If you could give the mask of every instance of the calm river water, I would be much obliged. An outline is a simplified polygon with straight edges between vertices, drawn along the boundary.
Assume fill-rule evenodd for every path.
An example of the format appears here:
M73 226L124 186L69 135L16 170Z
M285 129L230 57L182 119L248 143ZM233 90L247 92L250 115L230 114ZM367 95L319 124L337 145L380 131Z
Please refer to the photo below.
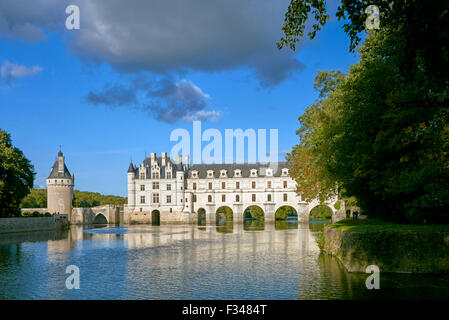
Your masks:
M400 275L381 274L379 290L368 290L365 286L366 274L348 274L334 258L321 254L314 239L315 231L321 224L268 224L264 226L223 223L219 227L190 225L176 226L154 226L146 225L93 228L73 227L64 233L46 232L35 232L23 234L0 234L0 299L399 299L406 298L449 299L449 276ZM77 265L80 271L80 290L68 290L64 284L68 276L65 272L68 265Z

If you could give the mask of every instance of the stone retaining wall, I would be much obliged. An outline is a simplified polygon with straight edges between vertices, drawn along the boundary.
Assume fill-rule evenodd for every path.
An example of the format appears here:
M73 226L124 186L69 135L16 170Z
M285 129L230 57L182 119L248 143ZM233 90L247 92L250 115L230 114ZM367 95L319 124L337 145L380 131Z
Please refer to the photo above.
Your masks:
M349 272L366 272L366 267L370 265L377 265L381 272L414 273L449 273L449 231L434 231L430 230L420 231L390 231L368 232L350 232L337 228L325 227L323 235L324 239L323 251L338 258Z
M4 218L0 218L0 233L20 232L35 231L48 231L62 229L68 226L68 222L67 215L56 215L49 217L20 217Z

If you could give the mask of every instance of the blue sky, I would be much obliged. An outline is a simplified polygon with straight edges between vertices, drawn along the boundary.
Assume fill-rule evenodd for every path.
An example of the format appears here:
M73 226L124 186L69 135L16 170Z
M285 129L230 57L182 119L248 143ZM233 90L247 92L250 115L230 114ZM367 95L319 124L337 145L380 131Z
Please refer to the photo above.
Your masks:
M126 196L126 172L131 158L136 162L141 162L146 152L169 152L174 143L169 141L170 133L177 128L192 130L192 118L202 120L202 129L215 128L224 133L224 129L279 129L279 150L288 152L297 142L298 117L318 96L313 90L313 80L318 70L339 69L345 71L358 60L356 54L349 53L349 41L342 29L342 23L331 19L315 40L307 40L294 54L285 49L279 52L275 46L280 36L283 15L289 2L281 1L277 8L263 8L247 17L237 17L233 24L226 15L221 19L224 9L204 8L217 14L213 22L194 17L198 13L190 6L185 14L162 7L149 7L158 16L165 15L163 22L152 21L148 29L140 32L149 19L141 19L138 31L133 29L139 19L119 9L119 2L110 7L88 6L82 1L72 1L79 5L81 13L81 29L68 31L61 27L65 23L64 2L42 1L42 8L38 14L26 11L26 1L16 1L5 10L0 10L0 21L6 21L0 28L0 67L3 71L0 78L0 128L11 134L14 145L21 149L34 166L36 173L35 185L43 187L61 144L69 171L75 174L75 189ZM102 34L106 12L119 24L108 27L111 34ZM254 7L245 8L244 1L233 3L235 11L246 12ZM247 31L228 33L231 24ZM137 0L134 10L143 11L148 9ZM261 27L267 28L266 37L255 34ZM0 0L0 9L5 9L9 0ZM273 21L267 21L267 12L273 12ZM119 34L124 30L129 32L125 37ZM94 16L101 21L91 22ZM183 36L179 30L186 30ZM232 18L238 15L229 13Z

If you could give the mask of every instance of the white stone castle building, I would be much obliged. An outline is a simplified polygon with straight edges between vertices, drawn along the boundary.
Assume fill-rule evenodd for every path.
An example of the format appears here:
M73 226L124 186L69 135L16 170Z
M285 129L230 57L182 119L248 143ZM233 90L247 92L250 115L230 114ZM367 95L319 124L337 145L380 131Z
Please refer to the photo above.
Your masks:
M276 167L261 163L225 164L196 164L191 166L188 154L183 164L179 155L175 162L164 151L161 157L157 157L155 153L151 153L151 158L146 157L140 165L136 166L131 162L128 169L128 203L124 209L124 223L143 223L197 222L197 213L205 213L207 223L215 223L217 210L224 206L232 209L234 222L243 222L245 209L255 204L263 210L265 222L275 221L275 213L280 207L289 206L297 215L299 221L307 221L310 210L317 205L317 200L310 203L303 201L296 191L296 182L290 177L288 168L285 162L279 162ZM326 202L335 211L332 205L338 199L334 199Z

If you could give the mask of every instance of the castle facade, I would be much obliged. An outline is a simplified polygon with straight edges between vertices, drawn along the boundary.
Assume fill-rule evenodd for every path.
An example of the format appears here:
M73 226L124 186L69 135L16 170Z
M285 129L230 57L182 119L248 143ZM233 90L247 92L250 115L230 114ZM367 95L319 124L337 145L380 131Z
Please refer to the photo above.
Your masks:
M221 207L227 207L232 210L234 222L243 222L245 210L251 206L257 206L263 210L265 221L274 221L276 212L280 208L286 206L297 215L299 221L307 221L311 203L304 202L296 191L296 182L291 178L286 162L279 162L271 166L267 163L197 164L190 166L189 156L187 155L183 164L179 155L175 162L164 151L159 158L155 153L151 153L151 157L146 157L140 165L136 166L131 162L128 169L128 203L125 207L125 223L151 223L156 220L161 223L180 222L195 222L198 214L202 213L206 215L206 220L211 223L215 223L217 212Z

